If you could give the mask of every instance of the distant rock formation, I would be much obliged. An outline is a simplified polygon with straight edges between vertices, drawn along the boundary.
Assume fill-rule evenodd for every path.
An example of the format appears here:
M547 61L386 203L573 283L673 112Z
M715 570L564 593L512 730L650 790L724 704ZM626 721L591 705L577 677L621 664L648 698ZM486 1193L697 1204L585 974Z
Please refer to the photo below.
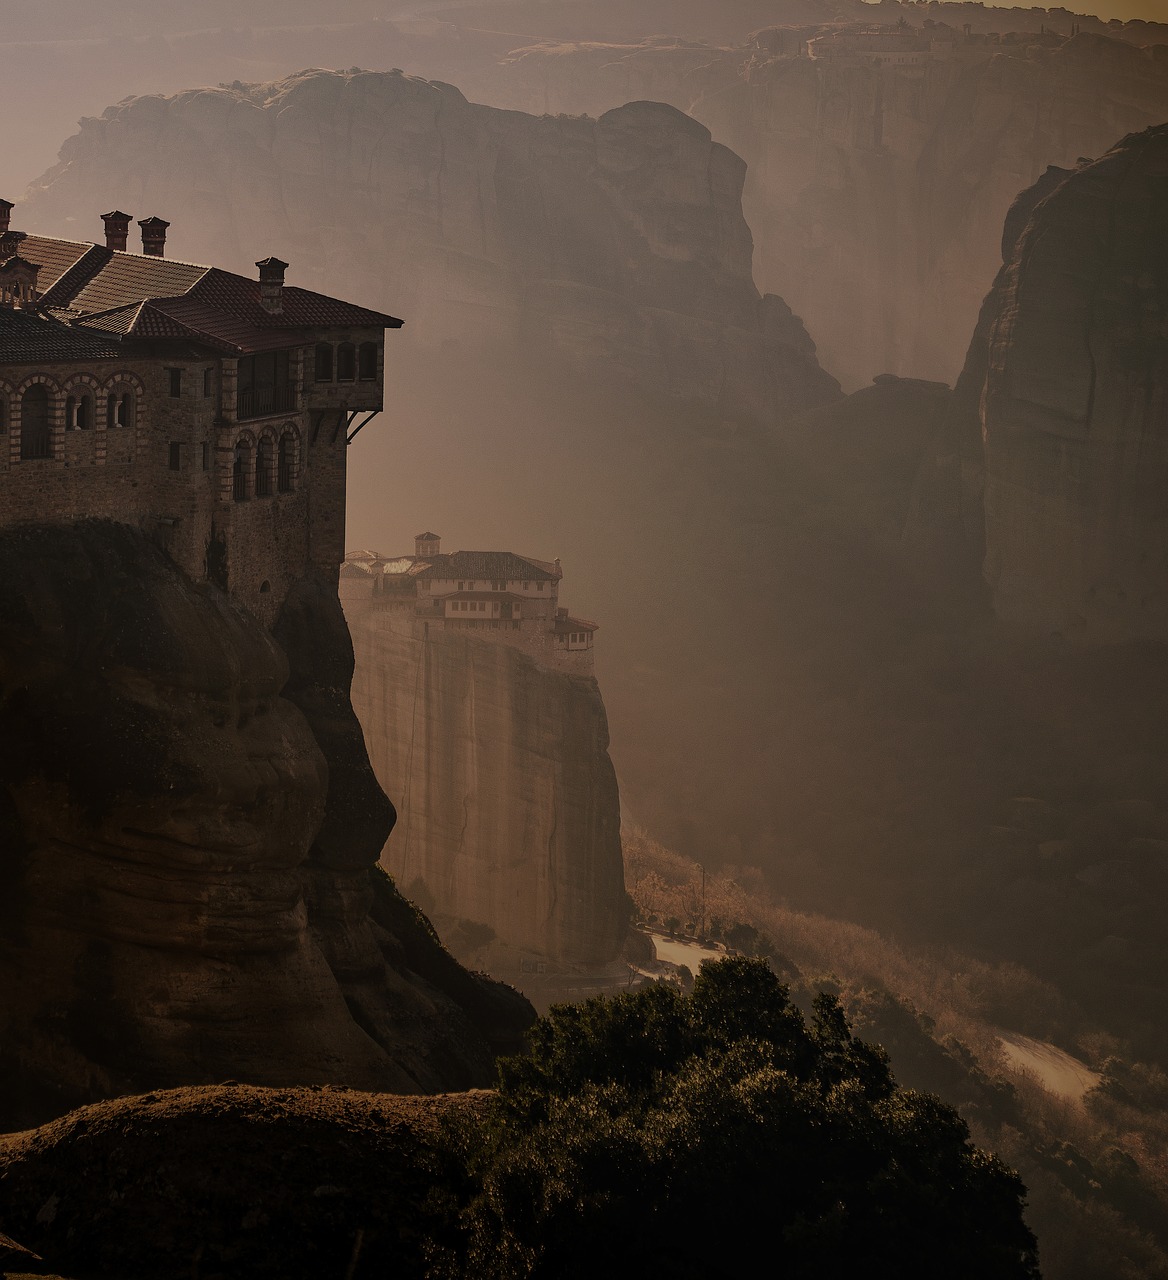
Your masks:
M213 587L196 586L142 535L124 526L90 520L69 526L23 526L0 533L0 981L0 1129L22 1127L88 1101L131 1091L233 1078L268 1084L336 1083L414 1092L490 1082L494 1049L515 1046L530 1008L511 990L471 978L440 947L426 923L373 868L393 814L370 771L347 695L352 656L336 596L308 581L293 591L276 628L285 648Z
M779 414L823 403L838 395L837 383L820 368L804 326L780 298L759 295L752 278L752 239L740 207L745 165L701 124L662 103L634 102L595 119L537 118L470 104L456 88L394 73L308 71L276 83L132 99L91 120L62 148L62 164L42 181L23 217L78 234L77 215L112 199L170 212L175 257L242 262L260 224L270 249L293 263L299 281L365 300L392 299L420 343L545 343L614 378L702 403L727 416L770 422Z
M375 770L397 797L401 817L382 858L405 893L425 906L457 953L469 952L492 972L527 961L590 966L606 964L619 954L627 926L616 775L608 755L608 725L596 679L551 668L518 648L433 626L422 637L384 624L389 616L345 601L358 661L352 695ZM508 979L522 985L517 969Z
M1168 237L1168 125L1128 137L1096 162L1082 165L1041 198L1012 246L987 303L980 334L970 355L984 441L986 573L1000 618L1086 643L1168 639Z

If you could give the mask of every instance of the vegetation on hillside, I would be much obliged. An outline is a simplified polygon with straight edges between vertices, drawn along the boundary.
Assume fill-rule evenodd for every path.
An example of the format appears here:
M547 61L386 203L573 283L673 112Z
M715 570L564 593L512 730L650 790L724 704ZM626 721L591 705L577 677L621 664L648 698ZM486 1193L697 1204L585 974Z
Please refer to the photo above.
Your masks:
M764 960L731 958L703 966L688 997L667 984L554 1009L533 1028L531 1056L507 1059L486 1147L471 1158L479 1189L468 1210L470 1275L568 1277L661 1270L682 1278L747 1275L765 1258L773 1271L792 1277L858 1274L879 1278L946 1275L979 1280L1038 1276L1034 1239L1022 1219L1023 1183L1000 1160L974 1147L958 1114L935 1097L896 1087L884 1052L852 1036L838 1000L822 994L806 1019Z

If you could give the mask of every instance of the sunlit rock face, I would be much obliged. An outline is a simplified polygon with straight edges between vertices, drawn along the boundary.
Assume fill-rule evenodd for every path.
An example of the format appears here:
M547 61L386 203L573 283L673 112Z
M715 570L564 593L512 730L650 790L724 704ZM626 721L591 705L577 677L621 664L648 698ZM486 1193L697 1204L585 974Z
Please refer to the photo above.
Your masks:
M618 955L628 925L620 837L620 805L615 773L608 755L608 725L596 679L553 670L505 644L437 630L423 639L377 625L386 615L366 611L347 603L358 661L352 694L375 768L396 796L401 817L382 858L406 893L422 902L457 949L460 922L489 927L495 948L560 963L599 965Z
M985 569L998 615L1005 621L1091 643L1168 638L1168 239L1168 126L1128 137L1097 162L1080 167L1038 204L1009 255L986 306L988 327L986 351L970 353L986 365L980 395L985 455Z
M760 296L752 280L752 239L740 206L746 165L696 121L661 103L633 102L595 119L537 117L470 104L454 87L395 74L310 71L276 83L132 99L87 122L62 149L62 165L45 179L19 217L40 230L79 235L78 216L112 198L171 212L173 256L251 270L257 226L263 229L264 247L292 262L297 282L392 308L409 319L409 335L424 343L505 341L543 343L645 388L697 400L728 415L769 421L779 412L825 402L839 393L801 323L779 298Z
M492 1031L505 1040L510 1018L521 1026L524 1014L500 996L492 1023L490 992L464 997L438 957L430 984L417 976L430 961L393 965L406 951L425 952L425 926L370 874L393 815L338 704L346 653L313 584L292 593L301 631L324 643L311 670L288 622L293 664L269 634L214 588L194 585L141 535L122 526L93 521L71 526L26 526L0 534L0 1128L14 1128L88 1100L144 1089L233 1078L256 1083L321 1083L417 1091L490 1080ZM325 707L331 687L333 730ZM339 808L355 814L347 828Z

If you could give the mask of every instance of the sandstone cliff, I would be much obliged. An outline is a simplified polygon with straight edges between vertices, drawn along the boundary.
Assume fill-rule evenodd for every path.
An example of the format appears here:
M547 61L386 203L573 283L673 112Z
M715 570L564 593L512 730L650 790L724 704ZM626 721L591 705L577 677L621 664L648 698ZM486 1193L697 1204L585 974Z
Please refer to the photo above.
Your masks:
M986 370L979 390L985 454L985 569L999 617L1087 642L1168 639L1168 508L1164 489L1168 468L1168 276L1168 125L1129 137L1095 163L1082 165L1038 204L1006 260L987 305L988 332L969 358Z
M620 836L620 806L615 772L609 759L607 718L596 679L550 669L513 647L438 629L420 639L384 624L391 615L366 611L356 601L346 604L357 660L352 696L373 765L384 786L398 799L399 820L381 859L408 896L422 904L455 951L473 951L476 963L521 985L520 960L591 966L610 962L620 951L627 924Z
M514 992L470 979L443 953L425 924L372 870L393 814L370 772L346 693L352 657L336 596L308 582L294 592L278 626L287 651L214 588L194 585L142 536L122 526L88 521L72 526L24 526L0 535L0 816L4 836L0 862L0 1128L18 1127L90 1100L136 1090L236 1077L258 1083L338 1083L415 1092L490 1081L493 1046L514 1044L529 1012Z
M662 103L631 103L595 119L538 118L469 104L456 88L399 74L311 71L274 83L133 99L84 124L20 214L22 225L77 234L77 214L112 200L174 212L173 256L243 268L260 225L266 247L290 261L300 283L408 315L408 334L421 344L503 342L545 345L608 377L701 402L720 413L771 422L775 415L830 400L839 388L816 362L814 344L781 299L757 292L751 274L752 239L740 208L745 165L695 121Z

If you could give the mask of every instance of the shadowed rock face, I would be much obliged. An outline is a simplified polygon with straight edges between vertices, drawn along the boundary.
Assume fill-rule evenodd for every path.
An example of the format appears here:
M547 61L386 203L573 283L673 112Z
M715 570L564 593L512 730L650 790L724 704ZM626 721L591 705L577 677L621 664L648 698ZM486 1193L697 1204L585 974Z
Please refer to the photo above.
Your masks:
M0 534L0 953L0 1127L15 1127L93 1099L139 1089L235 1077L259 1083L337 1083L420 1092L489 1079L492 1049L474 1021L502 1037L524 1023L525 1010L484 994L471 1014L412 970L387 966L385 955L408 944L425 952L425 924L399 911L399 939L371 921L373 893L392 904L396 892L370 877L393 811L372 778L344 687L347 637L336 600L312 583L294 591L282 620L294 667L271 636L214 588L194 585L138 533L114 524L87 522L71 526L27 526Z
M20 211L19 224L76 236L78 212L133 189L143 207L188 211L171 234L175 256L251 271L256 227L262 227L266 246L293 262L298 282L368 303L382 303L409 317L408 336L425 344L492 339L549 345L603 376L699 401L723 413L771 422L776 414L828 401L839 394L835 381L820 368L803 325L777 296L760 296L751 276L752 239L740 206L746 166L700 123L661 103L635 101L595 119L536 117L468 103L456 88L394 73L310 71L278 82L132 99L86 125L62 149L63 164Z
M1081 166L1039 201L1012 247L987 303L967 368L970 383L962 398L979 400L984 444L985 569L998 615L1011 623L1089 643L1168 638L1168 304L1168 126L1128 137L1098 162Z

